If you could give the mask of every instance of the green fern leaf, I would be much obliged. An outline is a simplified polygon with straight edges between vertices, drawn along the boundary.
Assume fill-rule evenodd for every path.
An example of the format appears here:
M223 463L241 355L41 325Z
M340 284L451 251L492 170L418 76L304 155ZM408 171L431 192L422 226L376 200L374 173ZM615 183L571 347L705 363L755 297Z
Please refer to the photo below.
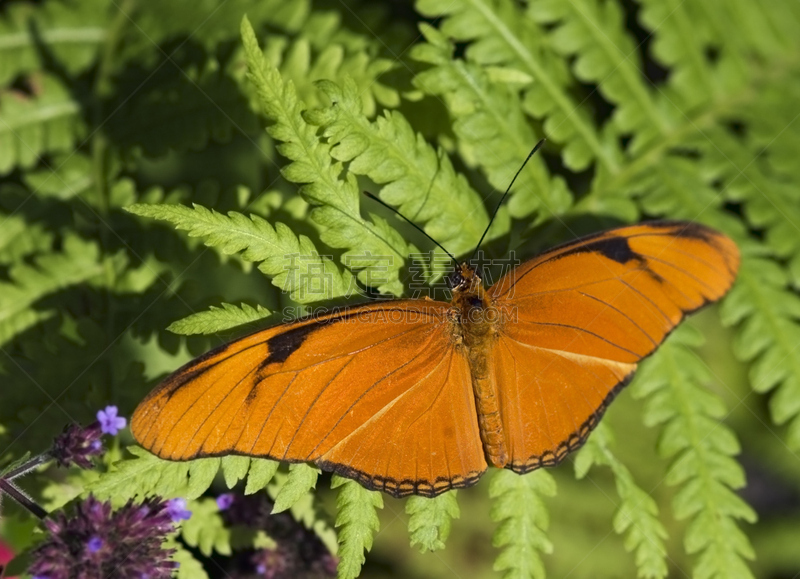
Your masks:
M727 199L744 204L745 215L752 226L765 232L765 242L779 259L788 261L786 267L795 286L800 288L800 206L797 202L796 185L770 176L768 172L775 169L765 164L753 162L753 145L747 147L721 129L709 133L714 145L704 147L704 152L715 165L721 168L721 176L727 180L723 193ZM776 134L780 136L785 130L782 124L774 126L775 133L769 136L770 161L790 179L800 178L800 172L792 165L779 158L775 160L775 155L790 156L789 150L775 151L771 142ZM757 122L752 116L757 114L763 124L776 113L759 102L753 111L748 111L747 117L750 122ZM800 99L800 82L794 91L794 96ZM794 98L783 92L781 98ZM782 106L770 99L774 107ZM789 177L793 171L795 176Z
M676 92L671 95L672 99L680 98L682 107L690 108L712 98L715 90L720 90L720 84L714 82L713 69L705 57L704 35L697 34L697 28L693 26L691 9L679 0L643 0L640 14L641 22L651 30L655 30L652 48L654 56L663 63L673 68L669 83Z
M208 575L200 562L180 543L173 539L169 539L163 543L163 549L170 549L175 550L171 559L179 564L175 577L178 579L208 579Z
M245 478L250 468L250 458L244 456L230 455L221 458L221 467L226 486L231 489L241 480Z
M272 513L279 513L289 509L303 497L309 494L312 489L315 488L320 471L316 467L303 463L291 464L289 471L289 475L285 480L275 496L274 505Z
M225 525L214 498L205 498L197 501L192 501L186 506L192 513L190 518L182 522L180 526L180 534L187 545L198 548L202 554L208 557L214 552L224 555L232 554L230 542L230 531Z
M213 0L172 0L168 2L148 2L137 7L136 18L136 27L138 34L133 34L126 52L137 53L143 51L152 51L153 45L172 39L190 37L193 41L201 43L210 53L218 44L230 41L238 32L241 18L244 13L258 26L270 25L282 30L295 32L305 28L311 12L311 0L298 0L288 3L282 0L226 0L224 7Z
M302 117L303 104L299 102L292 83L284 83L278 72L261 51L251 26L245 17L242 23L242 33L249 69L249 77L255 86L264 112L274 123L267 131L276 140L282 142L278 147L279 152L293 162L282 168L282 175L291 182L305 184L299 189L304 198L315 207L310 217L324 228L320 235L323 242L334 248L346 248L343 259L357 258L361 267L365 268L359 275L365 280L365 273L374 265L385 269L383 283L377 284L380 291L390 292L399 295L403 289L398 277L399 272L410 249L399 234L382 221L369 222L361 218L359 211L359 191L354 175L347 174L344 179L339 178L343 170L341 164L332 162L329 152L331 147L320 142L313 129Z
M68 88L53 77L45 75L37 79L34 95L30 97L13 91L0 93L0 151L4 151L0 158L0 175L7 174L16 167L29 168L35 165L41 155L69 150L84 133L85 128L81 118L81 106L70 94Z
M207 335L212 334L261 319L271 315L270 311L259 305L254 308L244 303L240 307L222 302L221 307L211 306L209 310L192 314L169 325L166 329L177 334L185 335L202 334Z
M607 171L616 172L619 164L618 154L612 140L596 131L588 112L571 95L568 88L569 77L564 60L547 48L544 31L530 18L526 18L521 9L509 0L418 0L416 5L419 12L431 18L444 17L440 29L446 35L458 41L471 43L466 50L467 59L481 65L503 65L522 71L533 79L524 96L524 105L527 113L538 119L544 119L544 134L553 141L564 144L563 158L566 165L575 170L584 170L595 158Z
M800 316L800 300L786 289L789 280L786 272L768 260L757 258L770 251L748 237L741 222L736 220L716 209L723 201L716 191L705 183L699 167L687 159L670 157L658 164L657 168L641 181L648 192L640 201L650 214L666 214L676 218L694 218L701 214L704 220L732 236L737 241L744 256L741 264L737 283L722 304L723 322L729 325L741 323L736 342L736 356L745 361L756 360L751 370L751 385L757 392L765 392L775 389L777 393L770 401L773 419L779 425L790 421L787 439L791 448L800 448L800 364L796 362L793 349L800 334L800 324L794 321ZM773 372L778 365L782 368L781 372ZM773 201L781 201L772 192ZM774 216L768 222L776 223Z
M800 325L796 320L800 318L800 299L792 292L786 290L787 273L772 261L754 256L744 258L739 275L739 280L724 303L721 312L723 322L729 325L740 323L734 346L737 357L746 361L753 361L750 372L750 384L756 392L776 391L770 399L770 408L773 420L777 424L789 423L787 442L792 449L800 449L800 360L796 355L796 346L800 341Z
M250 468L244 493L246 495L253 494L267 487L270 482L277 471L280 462L265 459L255 458L251 458Z
M331 260L318 254L312 242L304 236L296 236L285 224L277 223L274 227L256 215L248 217L232 211L226 216L198 205L191 208L178 205L149 205L137 204L126 208L129 212L142 216L168 221L178 229L187 230L191 237L201 237L207 246L219 248L222 253L227 255L240 252L243 259L259 263L259 269L272 278L272 283L283 290L290 292L291 298L303 304L348 294L353 286L352 279L347 272L341 272Z
M525 119L520 100L517 95L515 77L509 82L497 82L491 77L498 74L474 64L453 59L454 46L444 35L430 25L422 24L421 29L429 43L416 44L411 51L411 57L434 66L414 76L414 84L427 94L444 98L453 121L453 130L458 138L459 153L468 165L480 167L493 187L499 191L504 191L519 168L521 160L525 159L537 137ZM564 180L559 177L551 178L541 157L533 157L514 183L508 207L511 216L520 219L536 212L539 219L563 213L571 204L572 199Z
M65 71L72 75L79 73L91 65L107 37L108 0L88 0L76 3L45 2L40 8L30 4L17 3L9 5L0 19L0 84L4 85L15 78L44 68L43 54L47 54L56 60Z
M624 134L634 133L635 137L628 150L632 153L641 150L649 143L673 128L674 122L658 104L652 89L646 83L634 39L625 31L623 9L620 3L602 0L580 0L565 2L554 0L529 3L529 14L539 22L554 27L549 34L552 47L560 53L569 56L575 56L572 66L575 76L583 82L597 84L599 90L607 100L617 105L612 116L617 132Z
M608 466L614 475L617 491L621 501L613 520L614 530L619 534L626 533L625 548L629 551L635 551L635 556L638 578L659 579L667 576L668 571L666 559L667 553L664 541L668 535L658 518L658 508L654 500L636 484L630 471L611 451L612 434L606 423L600 423L575 459L576 478L584 478L594 464Z
M388 203L398 206L401 213L424 223L426 232L456 255L472 250L488 224L488 216L479 196L461 175L456 174L450 161L442 151L438 153L415 132L400 112L390 110L371 124L363 113L358 86L347 78L342 87L330 81L320 81L317 85L328 96L332 103L330 107L307 112L305 117L311 124L323 127L325 136L333 146L330 154L339 161L350 163L349 172L365 176L383 186L379 195Z
M20 261L28 255L47 251L52 247L53 235L41 224L27 222L21 215L7 215L0 213L0 221L3 225L0 229L0 264L7 265Z
M189 480L185 489L178 495L190 500L198 498L209 489L221 467L221 459L216 457L196 459L189 461Z
M323 22L318 18L311 17L308 28L302 36L287 46L287 39L271 35L266 40L264 53L278 70L283 78L293 82L299 98L311 108L326 105L325 97L315 88L316 81L326 79L339 83L350 77L359 88L359 96L365 115L373 118L378 108L378 103L387 107L397 107L400 101L398 91L381 83L378 77L396 67L396 63L390 60L372 57L360 46L352 52L334 40L322 45L316 31L323 36L330 36L331 30L324 30L329 22ZM313 47L317 47L316 55ZM339 26L338 22L333 26Z
M645 362L633 388L634 397L648 397L644 418L647 425L664 424L658 452L666 457L674 457L666 478L668 484L682 485L673 501L673 509L677 519L690 519L684 540L687 553L696 555L695 576L705 579L720 578L753 578L744 559L753 559L754 553L747 538L736 524L737 519L753 523L756 517L752 509L732 491L745 485L742 467L731 457L741 450L734 434L717 420L726 414L724 403L717 396L697 385L709 380L708 372L688 348L702 343L702 337L689 326L682 326L660 348L659 355Z
M35 260L35 265L29 265L24 262L18 262L9 269L10 282L0 282L0 346L28 328L50 316L52 312L38 311L31 308L35 303L47 295L69 286L95 281L106 273L106 266L111 264L102 258L95 243L83 240L73 234L68 234L63 241L62 252L39 254Z
M137 446L132 446L127 449L135 458L120 461L108 472L86 486L83 493L84 498L90 494L102 500L112 499L116 504L121 504L137 496L141 498L151 495L156 495L168 498L184 496L191 463L165 461Z
M411 541L411 546L418 545L421 552L434 551L444 549L446 540L449 535L452 520L459 518L460 512L456 498L457 491L454 490L432 498L428 498L417 496L412 496L406 501L405 512L410 516L408 525Z
M365 560L364 551L370 551L374 538L380 527L378 516L376 510L383 507L383 499L381 493L367 490L357 482L335 475L332 480L331 488L341 488L337 496L337 514L335 526L339 531L339 544L338 555L340 559L337 571L337 579L354 579L360 575L361 568Z
M41 198L66 201L79 196L96 207L99 205L92 170L92 162L89 156L78 153L71 152L54 155L53 160L49 165L26 172L24 179L31 191Z
M549 523L549 518L542 496L554 496L556 490L555 479L546 471L541 469L521 476L507 470L499 470L494 474L490 483L489 494L494 500L491 510L491 519L499 524L493 536L493 546L503 549L494 564L494 570L502 572L504 579L544 579L545 571L540 553L551 553L553 548L545 533Z

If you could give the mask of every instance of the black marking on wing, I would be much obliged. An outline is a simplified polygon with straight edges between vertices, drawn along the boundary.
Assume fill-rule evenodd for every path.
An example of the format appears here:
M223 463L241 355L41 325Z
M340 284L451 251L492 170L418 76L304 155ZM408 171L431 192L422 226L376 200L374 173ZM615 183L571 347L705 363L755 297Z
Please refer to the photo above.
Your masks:
M324 325L328 323L334 323L339 320L335 318L331 320L322 320L315 323L311 323L287 330L270 338L266 341L268 348L268 357L261 363L261 369L273 363L282 363L286 361L290 355L299 349L299 348L310 334L318 330Z
M580 245L557 256L559 258L580 253L593 252L599 253L607 258L623 265L632 260L642 261L642 257L631 249L627 238L623 237L612 236Z

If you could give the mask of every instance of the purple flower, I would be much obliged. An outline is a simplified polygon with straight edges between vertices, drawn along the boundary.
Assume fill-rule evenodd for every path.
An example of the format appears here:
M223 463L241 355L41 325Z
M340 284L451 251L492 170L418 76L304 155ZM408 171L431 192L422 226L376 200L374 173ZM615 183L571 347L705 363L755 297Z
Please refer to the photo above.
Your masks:
M55 439L49 454L56 460L58 466L67 466L76 465L82 468L93 468L91 457L103 454L103 448L100 438L102 434L101 425L96 422L85 428L73 423L67 426Z
M235 497L233 493L225 493L220 495L216 498L216 502L219 510L223 511L228 509L234 503Z
M167 501L167 510L173 522L178 522L182 520L188 520L191 516L192 512L186 509L186 500L182 498L175 498Z
M116 435L118 431L126 426L127 422L125 418L118 416L118 410L116 406L111 405L97 412L97 420L99 421L103 433L112 435Z
M262 493L247 496L237 495L231 505L220 515L228 525L239 525L263 530L277 543L274 548L257 551L251 559L252 568L260 578L273 579L288 577L313 577L319 579L336 576L337 558L331 554L313 530L307 529L288 513L271 514L272 504L266 496Z
M95 553L99 551L103 546L103 540L99 537L95 536L90 538L87 544L87 547L90 553Z
M73 577L84 579L103 579L110 577L121 579L139 579L144 576L153 579L168 579L178 564L168 559L174 551L162 549L162 543L168 534L175 530L167 504L160 499L148 498L141 504L135 504L131 501L116 511L112 511L110 502L99 502L91 496L77 506L74 516L68 517L62 512L45 521L49 535L31 553L30 574L41 579L69 579Z
M263 549L259 551L254 555L252 560L255 565L255 569L259 576L268 579L278 579L284 577L297 576L300 569L296 567L294 559L290 550L279 544L275 548L269 549Z

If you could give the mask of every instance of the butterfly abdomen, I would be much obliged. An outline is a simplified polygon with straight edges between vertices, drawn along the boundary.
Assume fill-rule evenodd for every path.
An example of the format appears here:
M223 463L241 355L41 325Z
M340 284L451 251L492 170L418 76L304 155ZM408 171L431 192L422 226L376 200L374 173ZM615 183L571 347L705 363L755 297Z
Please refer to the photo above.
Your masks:
M502 468L508 462L508 458L497 393L495 376L490 355L492 342L496 337L496 332L492 326L487 327L483 324L466 324L464 328L469 361L472 374L472 383L476 404L480 434L487 462L495 467Z
M495 379L490 353L499 334L498 329L499 319L489 296L480 288L470 288L474 291L456 292L453 302L460 312L461 328L468 355L472 377L472 383L481 438L487 463L502 469L508 462L508 455L502 423Z
M505 436L502 425L498 398L495 389L495 381L492 374L485 377L479 377L473 373L473 389L475 396L481 440L483 444L487 462L493 466L500 468L504 467L508 461L508 455L505 442Z

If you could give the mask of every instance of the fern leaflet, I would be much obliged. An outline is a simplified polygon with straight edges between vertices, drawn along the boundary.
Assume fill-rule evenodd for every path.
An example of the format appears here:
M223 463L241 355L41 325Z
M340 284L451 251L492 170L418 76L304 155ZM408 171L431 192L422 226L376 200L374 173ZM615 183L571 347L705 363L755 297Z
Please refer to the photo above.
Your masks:
M645 362L634 386L634 397L648 397L644 418L647 425L664 425L658 449L663 456L673 458L665 481L672 485L682 485L673 501L673 511L679 520L690 519L684 539L686 553L698 555L694 575L701 579L732 579L753 577L744 559L752 559L754 555L750 542L737 524L737 520L756 522L755 512L732 491L745 485L743 469L732 457L740 450L735 434L718 420L727 413L721 398L698 386L710 378L705 368L688 347L700 345L702 337L689 326L683 326L662 345L658 356Z

